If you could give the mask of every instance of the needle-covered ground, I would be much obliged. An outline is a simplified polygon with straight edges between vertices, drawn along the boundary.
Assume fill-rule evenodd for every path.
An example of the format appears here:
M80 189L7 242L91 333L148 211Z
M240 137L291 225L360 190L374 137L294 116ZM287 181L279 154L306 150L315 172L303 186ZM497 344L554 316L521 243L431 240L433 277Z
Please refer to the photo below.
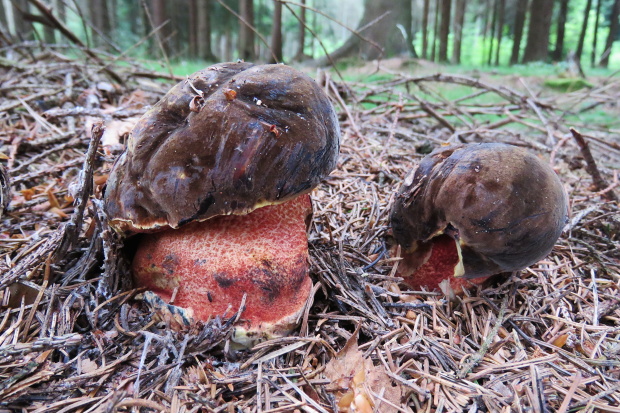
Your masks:
M343 135L340 160L334 173L312 193L314 212L309 232L310 262L314 296L293 336L263 343L247 351L234 351L230 345L231 324L244 315L235 307L224 317L177 332L155 317L140 290L132 289L125 253L109 228L100 202L107 175L136 119L176 82L133 65L107 67L65 57L63 49L39 49L39 45L21 44L3 48L0 60L0 151L9 159L0 161L10 178L11 203L0 219L0 411L46 412L153 411L178 412L251 412L422 411L431 412L490 411L620 411L620 214L617 201L620 148L617 97L620 92L617 77L588 79L593 88L564 93L543 87L543 79L513 76L509 78L469 73L432 72L410 60L356 70L354 80L343 81L335 72L319 72L318 78L339 113ZM503 142L521 146L548 162L558 173L570 197L571 218L552 254L524 271L495 277L459 297L438 291L409 291L394 274L398 263L388 225L390 206L403 179L425 154L446 142ZM587 142L591 156L579 146Z

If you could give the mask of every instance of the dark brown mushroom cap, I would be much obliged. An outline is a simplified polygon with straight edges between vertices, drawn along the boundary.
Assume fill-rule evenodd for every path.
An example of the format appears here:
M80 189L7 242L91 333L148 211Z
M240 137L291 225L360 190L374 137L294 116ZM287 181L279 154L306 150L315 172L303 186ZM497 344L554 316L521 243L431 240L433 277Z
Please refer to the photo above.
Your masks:
M147 232L168 227L176 228L185 223L196 220L203 221L215 216L247 213L262 206L281 203L311 190L335 168L339 149L339 126L333 107L322 89L308 76L286 65L256 65L241 62L219 64L197 72L175 86L151 109L140 119L129 137L127 150L119 157L110 175L106 192L106 209L112 226L120 232Z
M501 272L520 270L536 262L548 254L560 235L568 217L567 197L560 181L550 166L525 150L507 144L470 144L438 148L423 159L418 168L407 177L397 196L391 215L391 223L396 241L406 249L412 248L416 241L426 241L443 233L451 235L460 245L465 278L483 277Z

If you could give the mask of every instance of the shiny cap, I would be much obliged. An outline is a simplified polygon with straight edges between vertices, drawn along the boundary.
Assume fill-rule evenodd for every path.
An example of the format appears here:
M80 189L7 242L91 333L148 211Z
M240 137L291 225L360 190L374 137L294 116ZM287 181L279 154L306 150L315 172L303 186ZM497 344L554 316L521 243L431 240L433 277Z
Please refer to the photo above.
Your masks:
M335 168L339 150L339 126L335 112L327 96L315 81L303 73L284 65L261 65L240 62L218 64L195 73L175 86L139 120L130 135L127 148L115 164L109 178L105 196L110 225L121 233L149 232L168 227L175 228L192 221L203 221L218 215L245 214L259 207L281 203L311 190Z

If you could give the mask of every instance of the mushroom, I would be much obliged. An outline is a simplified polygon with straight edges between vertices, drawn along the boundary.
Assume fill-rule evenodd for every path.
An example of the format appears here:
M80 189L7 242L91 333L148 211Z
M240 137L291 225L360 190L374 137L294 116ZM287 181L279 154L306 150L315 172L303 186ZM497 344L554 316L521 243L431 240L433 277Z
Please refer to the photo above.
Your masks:
M335 112L327 96L310 77L285 65L260 65L239 62L218 64L193 74L175 86L139 120L130 135L126 150L119 158L111 171L105 195L105 205L111 227L124 236L140 234L132 264L134 283L158 294L161 299L182 308L190 318L204 320L240 307L243 296L247 295L246 308L233 334L233 340L247 347L260 338L285 335L295 326L311 292L306 230L312 210L308 193L335 168L339 149L339 126Z
M568 217L568 199L560 181L550 166L525 150L511 145L496 143L485 143L448 146L438 148L423 159L417 168L408 175L398 193L391 212L391 224L395 240L401 247L401 259L396 272L404 278L404 282L414 289L425 287L433 290L448 282L456 293L472 283L481 283L487 277L498 273L517 271L535 263L549 254L560 235Z

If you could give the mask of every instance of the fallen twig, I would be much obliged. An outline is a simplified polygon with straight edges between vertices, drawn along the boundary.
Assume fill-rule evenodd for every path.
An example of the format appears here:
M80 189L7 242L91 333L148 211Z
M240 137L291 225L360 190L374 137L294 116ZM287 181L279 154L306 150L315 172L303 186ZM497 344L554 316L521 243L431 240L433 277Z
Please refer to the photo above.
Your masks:
M601 175L587 143L582 135L575 128L570 128L570 131L578 145L586 163L586 169L593 179L593 184L597 191L603 191L602 196L606 199L612 201L618 201L618 198L613 189L605 190L610 186Z

